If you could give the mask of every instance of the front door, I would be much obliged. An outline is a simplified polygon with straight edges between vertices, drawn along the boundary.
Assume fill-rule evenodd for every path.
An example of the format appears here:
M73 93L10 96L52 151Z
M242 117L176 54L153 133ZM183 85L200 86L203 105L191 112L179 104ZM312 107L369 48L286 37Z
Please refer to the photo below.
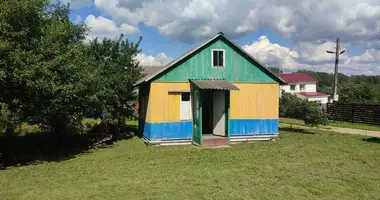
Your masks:
M227 135L225 133L226 128L225 127L225 108L226 108L225 104L225 100L226 94L225 96L225 91L214 91L213 94L213 123L214 127L213 134L216 135L221 136L223 136Z
M201 104L202 100L201 90L195 85L192 82L191 85L191 103L193 118L192 116L193 122L193 135L192 140L194 144L196 144L201 145L202 139L202 108Z

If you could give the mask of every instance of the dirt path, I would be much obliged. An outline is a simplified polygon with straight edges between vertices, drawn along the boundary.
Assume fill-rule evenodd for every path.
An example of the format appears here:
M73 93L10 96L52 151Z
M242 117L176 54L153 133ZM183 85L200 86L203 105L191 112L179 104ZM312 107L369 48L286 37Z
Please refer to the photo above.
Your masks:
M380 138L380 131L373 131L358 129L347 128L343 128L327 126L328 129L320 128L317 129L322 130L323 130L335 132L347 134L368 135L367 136L373 137L377 137ZM318 128L314 128L300 125L293 125L291 126L296 127L310 129L316 129ZM290 126L291 125L286 123L282 123L280 124L285 124Z
M380 139L380 131L373 131L357 129L345 128L333 127L329 127L331 131L336 132L350 134L354 134L365 135L373 137L379 137Z

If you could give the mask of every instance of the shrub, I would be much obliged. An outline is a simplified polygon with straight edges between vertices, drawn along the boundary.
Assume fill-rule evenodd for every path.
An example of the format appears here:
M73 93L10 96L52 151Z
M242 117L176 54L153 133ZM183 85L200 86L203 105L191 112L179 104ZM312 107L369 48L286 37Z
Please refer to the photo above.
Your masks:
M99 118L96 119L92 118L86 118L82 120L82 125L85 129L90 130L97 125L99 125L101 123L101 119Z
M280 99L280 116L283 117L295 118L296 119L304 120L305 124L313 126L323 125L327 125L328 121L327 115L322 112L318 105L314 102L310 102L304 99L298 98L295 94L283 93Z
M18 126L17 126L15 130L15 134L19 135L23 135L33 133L41 132L40 126L37 124L30 125L30 124L24 122L22 123Z
M328 124L328 115L322 112L317 105L311 102L309 102L309 103L307 106L307 111L303 119L305 123L306 124L311 126L326 125Z

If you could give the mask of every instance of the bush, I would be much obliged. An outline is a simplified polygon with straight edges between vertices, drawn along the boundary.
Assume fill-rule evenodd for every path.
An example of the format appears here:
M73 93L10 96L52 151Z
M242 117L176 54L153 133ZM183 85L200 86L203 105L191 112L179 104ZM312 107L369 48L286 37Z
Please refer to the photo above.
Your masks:
M326 125L328 124L328 115L324 113L319 109L318 105L311 102L309 102L309 104L307 106L307 111L303 119L305 123L306 124L311 126Z
M322 112L318 105L314 102L310 102L304 99L298 98L295 94L283 93L280 99L280 116L283 117L293 118L297 119L304 120L305 124L313 126L323 125L327 125L328 121L328 119L327 115Z
M30 125L30 124L23 122L25 123L22 123L18 126L17 126L15 130L15 134L19 135L23 135L32 133L36 133L41 132L40 126L37 124Z
M101 123L101 119L99 118L96 119L92 118L86 118L82 120L82 125L85 129L90 130L97 125L99 125Z

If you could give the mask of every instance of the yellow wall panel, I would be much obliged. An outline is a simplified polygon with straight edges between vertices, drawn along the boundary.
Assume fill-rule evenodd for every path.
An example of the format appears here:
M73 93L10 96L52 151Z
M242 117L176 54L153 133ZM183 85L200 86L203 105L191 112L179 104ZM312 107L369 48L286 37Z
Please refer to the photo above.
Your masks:
M233 119L278 119L279 115L279 84L273 84L241 83L233 83L241 90L237 91L231 91L230 99L230 118Z
M180 92L190 92L190 82L184 83L160 83L152 82L150 87L150 91L148 105L147 119L146 122L154 123L165 122L171 122L180 121L180 99L181 97Z

